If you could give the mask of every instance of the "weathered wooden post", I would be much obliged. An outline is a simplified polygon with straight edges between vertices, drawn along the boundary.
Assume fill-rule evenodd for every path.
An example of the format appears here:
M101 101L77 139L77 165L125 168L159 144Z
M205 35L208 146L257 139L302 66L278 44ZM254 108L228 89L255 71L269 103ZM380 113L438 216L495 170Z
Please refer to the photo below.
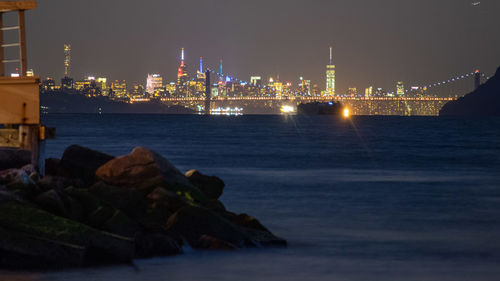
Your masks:
M31 153L31 163L38 167L43 175L44 164L39 163L43 157L41 153L46 138L51 137L55 134L53 129L47 129L41 125L40 114L40 100L39 91L40 77L35 76L27 77L26 39L25 22L25 11L35 9L37 5L35 1L0 1L0 125L3 124L4 128L0 128L0 147L14 149L29 150ZM18 25L5 27L3 23L3 14L10 12L18 12ZM20 72L18 77L5 77L5 63L19 63ZM5 44L3 41L3 31L19 30L19 42ZM19 58L7 59L4 56L4 48L19 47Z

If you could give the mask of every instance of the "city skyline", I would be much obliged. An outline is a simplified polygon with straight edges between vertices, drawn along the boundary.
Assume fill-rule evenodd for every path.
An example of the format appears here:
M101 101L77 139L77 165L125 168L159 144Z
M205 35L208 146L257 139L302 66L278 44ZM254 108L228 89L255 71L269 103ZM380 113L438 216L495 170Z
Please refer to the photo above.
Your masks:
M328 62L327 49L332 44L334 48L338 92L345 93L350 87L357 87L359 91L371 86L394 89L397 82L404 81L408 85L416 85L445 79L453 73L466 73L478 67L489 76L493 73L500 56L494 50L500 48L500 39L488 35L499 21L492 12L500 4L493 1L484 1L478 8L465 1L456 1L405 3L387 0L377 4L360 1L353 3L317 1L310 3L306 1L273 2L264 6L236 3L218 0L209 2L189 1L190 3L146 1L164 12L163 17L135 2L117 7L115 0L100 4L100 9L92 8L96 2L75 3L40 1L38 10L33 12L28 21L30 43L33 47L28 49L30 67L42 76L61 77L63 72L61 45L69 42L72 46L72 77L84 77L88 75L105 76L111 80L121 79L144 84L147 73L161 73L166 81L175 81L178 59L178 49L183 46L189 53L186 57L186 64L194 71L200 57L204 57L205 64L215 69L222 57L225 71L247 81L251 76L276 77L279 73L281 80L297 83L300 76L323 88L325 84L324 69ZM54 32L48 34L30 22L45 22ZM88 13L94 13L96 20L84 24L78 20ZM208 19L223 30L209 27L205 31L201 23ZM351 19L342 16L342 12L350 11L363 3ZM122 17L104 16L112 8L121 13ZM259 18L253 19L248 17L254 11L260 11ZM55 17L47 17L60 9L67 11ZM297 13L301 16L294 23L288 20ZM333 17L321 12L322 8L331 11ZM235 20L242 8L245 12L242 18ZM304 31L311 28L317 29L313 35ZM403 21L393 25L392 21L404 17ZM178 25L181 18L185 18L186 24ZM428 53L430 47L436 48L436 52ZM133 15L129 23L123 19ZM202 10L212 16L201 15ZM477 47L475 41L484 42ZM372 32L376 25L378 33ZM319 13L312 19L313 12ZM45 52L38 52L44 46Z

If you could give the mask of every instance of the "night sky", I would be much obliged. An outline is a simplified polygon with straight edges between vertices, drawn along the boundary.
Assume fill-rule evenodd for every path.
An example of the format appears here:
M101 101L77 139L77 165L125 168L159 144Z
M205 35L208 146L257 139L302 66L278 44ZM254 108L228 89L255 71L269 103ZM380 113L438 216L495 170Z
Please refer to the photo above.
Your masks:
M224 59L225 71L239 78L249 80L249 76L256 74L266 77L280 75L281 80L296 83L301 75L324 88L324 70L328 61L328 45L334 45L334 59L337 69L337 89L343 91L352 85L362 89L370 84L392 90L400 79L408 85L416 85L448 78L455 74L470 72L477 67L491 76L500 64L500 0L482 0L480 6L473 6L469 0L385 0L199 0L38 0L39 9L27 13L29 67L34 69L37 75L55 77L58 81L63 74L63 42L72 44L72 75L76 80L91 75L144 83L148 73L160 72L167 81L175 81L181 46L185 48L188 71L193 72L198 66L199 57L203 56L211 68L217 68L219 57Z

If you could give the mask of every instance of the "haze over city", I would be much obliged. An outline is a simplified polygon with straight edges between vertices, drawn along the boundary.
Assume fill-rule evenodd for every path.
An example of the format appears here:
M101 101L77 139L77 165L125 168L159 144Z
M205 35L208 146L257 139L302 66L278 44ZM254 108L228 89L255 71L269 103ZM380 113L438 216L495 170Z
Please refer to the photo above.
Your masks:
M397 81L404 81L408 85L418 85L448 78L452 75L470 72L477 68L488 75L493 74L500 59L500 37L496 36L500 20L496 15L500 5L498 1L483 1L477 6L466 0L423 1L395 0L369 1L301 1L295 0L253 1L199 0L177 1L62 1L40 0L38 10L27 18L28 48L29 63L37 75L59 78L63 76L63 43L72 44L72 76L76 78L94 75L144 84L148 73L161 73L166 81L175 81L181 47L185 47L188 72L197 69L199 57L203 56L208 67L217 68L219 59L223 57L225 70L235 77L248 80L251 75L260 75L264 78L279 75L281 80L296 83L301 75L324 88L325 78L325 66L328 62L328 47L332 44L337 73L337 92L345 92L349 86L363 88L372 85L393 90Z

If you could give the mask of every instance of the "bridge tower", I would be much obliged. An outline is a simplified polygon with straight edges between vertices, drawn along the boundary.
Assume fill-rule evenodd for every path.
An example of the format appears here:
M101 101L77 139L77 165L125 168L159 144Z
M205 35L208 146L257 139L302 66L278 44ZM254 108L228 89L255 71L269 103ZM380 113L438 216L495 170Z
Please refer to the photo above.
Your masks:
M476 70L474 74L474 90L478 89L480 87L481 83L481 77L482 75L480 71L478 70Z

